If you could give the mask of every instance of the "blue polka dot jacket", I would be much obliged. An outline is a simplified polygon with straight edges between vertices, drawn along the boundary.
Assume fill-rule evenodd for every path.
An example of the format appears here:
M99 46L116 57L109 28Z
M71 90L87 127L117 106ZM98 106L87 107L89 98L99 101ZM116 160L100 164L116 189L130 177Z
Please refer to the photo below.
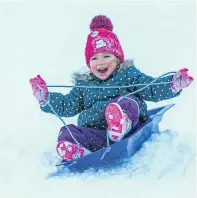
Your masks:
M74 84L78 86L120 86L120 88L104 88L100 89L96 88L94 89L78 87L74 87L68 94L64 95L60 93L53 92L49 92L48 101L55 111L60 117L71 117L79 114L78 119L78 127L84 127L100 129L106 129L107 125L104 114L105 108L108 104L112 102L114 98L128 94L133 92L143 87L141 86L133 86L126 88L121 88L121 86L125 86L137 84L147 84L151 82L154 78L143 73L138 70L134 65L132 60L128 60L119 65L115 71L105 80L101 80L92 74L91 71L84 73L77 72L73 74ZM164 100L170 99L179 95L180 92L176 93L172 91L170 84L152 85L141 91L135 93L129 96L137 102L140 108L140 119L145 121L148 117L147 105L146 105L145 101L149 101L158 102ZM172 80L172 75L157 79L155 83L169 82ZM45 105L40 108L45 112L54 114L49 105Z

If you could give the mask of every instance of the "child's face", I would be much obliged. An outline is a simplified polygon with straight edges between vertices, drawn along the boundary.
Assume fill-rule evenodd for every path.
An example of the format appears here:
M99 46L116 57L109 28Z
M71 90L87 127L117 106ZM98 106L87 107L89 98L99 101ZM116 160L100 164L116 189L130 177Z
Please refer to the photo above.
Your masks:
M100 79L103 80L107 79L110 74L115 70L119 60L117 57L112 54L108 53L98 53L94 55L93 55L90 60L90 68L93 74Z

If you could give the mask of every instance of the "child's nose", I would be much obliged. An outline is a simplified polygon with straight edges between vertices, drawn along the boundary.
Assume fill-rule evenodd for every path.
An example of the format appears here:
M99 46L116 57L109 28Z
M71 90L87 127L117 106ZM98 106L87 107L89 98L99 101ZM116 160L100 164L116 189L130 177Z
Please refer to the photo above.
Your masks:
M100 65L106 64L106 62L104 58L99 58L97 64Z

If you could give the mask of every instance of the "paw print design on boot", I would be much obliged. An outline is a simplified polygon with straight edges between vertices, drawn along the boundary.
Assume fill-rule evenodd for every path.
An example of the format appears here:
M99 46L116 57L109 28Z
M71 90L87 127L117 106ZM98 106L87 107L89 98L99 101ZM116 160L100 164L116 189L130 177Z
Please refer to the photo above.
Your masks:
M63 160L67 160L67 161L75 159L80 157L84 157L83 156L88 154L91 153L91 152L83 147L80 146L79 151L78 150L78 145L67 141L61 141L57 143L56 149L58 154Z
M132 123L130 119L127 115L126 112L125 114L119 104L115 103L111 103L106 107L105 112L105 116L108 126L108 130L107 128L109 139L112 141L117 142L123 139L124 135L128 133L131 129L132 127Z

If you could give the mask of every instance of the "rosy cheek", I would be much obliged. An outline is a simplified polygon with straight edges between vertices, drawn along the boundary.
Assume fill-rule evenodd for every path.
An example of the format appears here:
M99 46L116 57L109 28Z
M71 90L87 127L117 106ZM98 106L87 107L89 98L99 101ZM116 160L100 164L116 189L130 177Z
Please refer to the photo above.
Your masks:
M114 60L112 60L110 64L111 66L111 67L115 68L117 64L118 63Z

